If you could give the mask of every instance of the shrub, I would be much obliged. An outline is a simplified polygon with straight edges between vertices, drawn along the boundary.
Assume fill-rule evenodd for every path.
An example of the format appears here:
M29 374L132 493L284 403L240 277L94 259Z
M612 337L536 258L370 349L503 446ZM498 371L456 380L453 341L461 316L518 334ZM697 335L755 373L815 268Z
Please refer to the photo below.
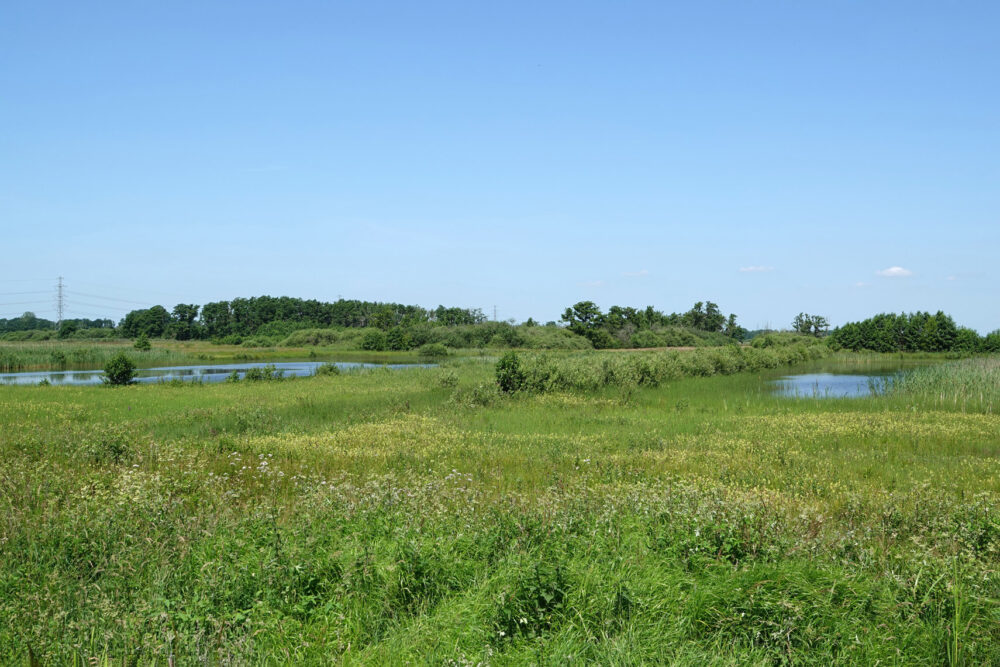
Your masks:
M449 352L446 346L440 343L430 343L422 345L418 350L418 353L422 356L432 358L439 358L448 356Z
M452 370L446 370L439 376L438 381L439 385L443 388L453 388L457 386L459 381L458 375Z
M387 349L387 343L385 333L380 330L375 328L371 328L365 332L361 342L361 349L369 351L383 351Z
M260 381L279 380L283 379L284 371L277 369L274 364L267 364L263 367L253 367L248 369L243 378L249 381Z
M496 382L501 392L507 393L511 393L519 391L525 388L526 382L525 373L521 370L519 357L515 352L511 351L504 354L498 362L496 366Z
M398 351L402 351L410 349L410 339L407 331L399 325L390 329L385 335L385 347L391 350Z
M117 354L108 361L104 368L105 376L103 380L106 384L117 386L127 385L133 382L135 374L135 365L129 357L122 351Z
M102 464L120 464L130 459L134 453L134 443L137 439L137 435L124 425L112 425L114 426L99 427L87 435L80 444L80 451L86 458L95 463Z
M134 349L141 351L147 351L151 349L151 344L148 337L145 333L141 333L136 340L133 345Z
M630 342L633 348L653 348L661 346L661 340L655 333L647 329L636 332L631 338Z
M315 329L305 329L293 332L279 344L281 345L291 347L307 345L313 346L334 344L342 339L339 331L334 329Z
M315 368L314 375L318 376L339 375L341 372L340 368L334 363L323 363Z

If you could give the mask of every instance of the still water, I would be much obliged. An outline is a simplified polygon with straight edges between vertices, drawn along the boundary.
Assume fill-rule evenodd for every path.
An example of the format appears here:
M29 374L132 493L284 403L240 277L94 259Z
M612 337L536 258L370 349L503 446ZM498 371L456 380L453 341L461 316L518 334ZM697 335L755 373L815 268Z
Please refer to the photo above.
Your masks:
M846 374L824 373L807 373L796 375L787 375L773 382L776 393L780 396L810 398L855 398L879 394L899 374Z
M139 383L168 382L174 380L205 382L222 382L235 371L241 379L250 368L264 368L267 363L238 363L230 364L177 366L137 369L135 381ZM0 374L0 384L36 385L45 380L54 385L92 385L101 384L104 372L99 370L87 371L43 371ZM318 367L326 363L331 363L342 370L383 367L393 369L430 367L435 364L379 364L348 362L293 361L293 362L272 362L273 367L285 377L299 377L313 375Z
M934 363L928 360L899 359L895 360L876 359L869 361L827 359L805 364L794 369L795 373L777 373L769 378L767 384L776 395L795 398L857 398L881 394L898 378L905 373L916 368Z

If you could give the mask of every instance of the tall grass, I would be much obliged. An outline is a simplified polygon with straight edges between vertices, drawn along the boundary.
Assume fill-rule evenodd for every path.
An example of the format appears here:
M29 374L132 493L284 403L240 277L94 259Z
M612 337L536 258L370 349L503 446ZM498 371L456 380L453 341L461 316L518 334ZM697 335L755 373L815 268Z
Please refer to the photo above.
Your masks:
M677 350L627 353L608 351L565 356L527 355L523 358L524 388L541 392L557 390L591 390L609 386L625 387L653 386L685 377L703 377L777 368L789 364L819 359L829 354L828 347L816 345L795 345L762 349L732 345L723 347L681 351Z
M182 363L185 359L184 355L173 349L158 346L146 351L135 350L130 341L115 341L111 342L91 343L42 342L36 343L0 344L0 372L15 372L48 369L63 369L86 370L103 368L104 364L121 351L126 351L140 367L147 367Z
M994 413L1000 405L1000 356L990 356L957 361L916 369L905 374L885 387L886 396L902 399L918 399L935 407L990 414Z
M1000 417L879 396L856 401L785 400L769 394L765 378L745 373L664 379L658 386L641 384L623 401L588 380L577 388L499 396L486 406L453 401L453 394L493 381L493 360L461 359L433 369L329 375L276 382L110 388L0 386L0 663L20 664L32 657L49 664L207 664L926 664L1000 664L997 564L1000 557ZM614 355L550 355L550 361L588 377ZM729 351L711 363L738 363L744 352Z

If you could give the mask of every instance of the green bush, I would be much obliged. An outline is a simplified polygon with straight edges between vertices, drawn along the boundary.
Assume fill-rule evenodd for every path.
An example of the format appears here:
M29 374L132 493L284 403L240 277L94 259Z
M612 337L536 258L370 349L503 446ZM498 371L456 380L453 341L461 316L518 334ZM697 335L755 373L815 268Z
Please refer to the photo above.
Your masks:
M390 329L385 335L385 345L389 350L398 351L404 351L410 349L411 343L408 332L403 327L397 326Z
M515 352L509 351L503 355L496 365L495 373L496 375L496 383L501 392L507 393L511 393L519 391L525 388L526 378L524 372L521 370L519 357Z
M418 350L418 352L422 357L437 358L447 357L449 354L447 347L440 343L429 343L422 345Z
M147 351L151 349L151 344L148 337L145 333L141 333L135 341L133 346L135 350L143 351Z
M339 375L341 372L340 368L335 364L331 363L323 363L315 368L314 375L318 376Z
M135 363L122 351L117 354L108 361L104 368L105 376L103 380L106 384L117 386L127 385L133 382L135 374Z
M311 329L304 329L296 331L287 336L279 345L287 347L331 345L342 339L341 332L335 329L325 329L313 328Z
M262 381L279 380L283 379L284 371L277 369L274 364L267 364L263 367L253 367L248 369L243 378L248 381Z
M631 346L637 348L651 348L660 347L662 344L661 339L652 331L647 329L636 332L631 338Z
M438 378L439 385L443 388L453 388L457 386L459 381L457 373L452 370L444 370Z
M361 346L363 350L372 351L383 351L387 349L387 342L385 333L378 329L372 328L365 332L361 342Z

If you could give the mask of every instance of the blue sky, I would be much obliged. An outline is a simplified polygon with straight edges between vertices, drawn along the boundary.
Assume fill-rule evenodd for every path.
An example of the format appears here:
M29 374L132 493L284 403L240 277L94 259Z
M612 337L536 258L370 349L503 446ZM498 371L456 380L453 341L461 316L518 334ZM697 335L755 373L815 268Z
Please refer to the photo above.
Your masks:
M996 3L849 2L529 3L137 2L42 2L4 3L0 15L0 318L30 310L51 316L53 276L64 275L71 291L68 315L121 317L132 305L206 301L265 294L325 299L350 298L477 307L505 318L552 320L577 300L685 311L696 300L713 300L747 326L786 326L800 310L825 315L835 324L885 311L944 310L983 332L1000 327L997 259L1000 254L1000 6Z

